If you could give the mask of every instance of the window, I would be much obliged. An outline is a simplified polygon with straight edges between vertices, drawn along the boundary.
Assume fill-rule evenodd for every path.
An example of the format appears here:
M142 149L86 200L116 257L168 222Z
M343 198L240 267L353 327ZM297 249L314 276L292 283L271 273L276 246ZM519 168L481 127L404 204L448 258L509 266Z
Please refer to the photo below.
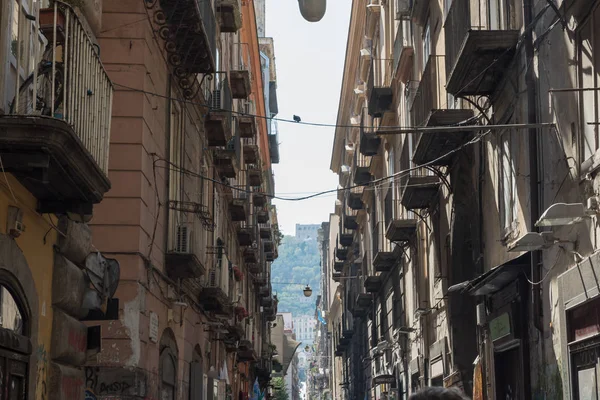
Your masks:
M510 29L516 26L515 18L516 8L513 2L515 0L491 0L489 8L489 29L496 30L505 30Z
M598 37L600 30L600 7L596 6L594 10L590 13L590 17L584 23L578 33L578 48L579 88L598 88L600 85L600 40ZM580 120L582 136L580 143L580 161L584 161L593 156L600 146L598 131L600 127L597 123L600 121L600 106L599 97L600 93L596 90L580 91Z
M506 235L517 218L516 183L516 168L514 155L518 154L517 143L517 138L512 130L505 130L499 133L499 188L499 203L501 222L501 227Z
M159 377L161 400L175 400L176 396L177 378L177 347L174 334L170 329L166 329L161 338L160 343L159 368Z
M423 28L423 39L422 37L423 43L423 69L427 63L429 60L431 53L431 40L430 23L428 18L426 25Z

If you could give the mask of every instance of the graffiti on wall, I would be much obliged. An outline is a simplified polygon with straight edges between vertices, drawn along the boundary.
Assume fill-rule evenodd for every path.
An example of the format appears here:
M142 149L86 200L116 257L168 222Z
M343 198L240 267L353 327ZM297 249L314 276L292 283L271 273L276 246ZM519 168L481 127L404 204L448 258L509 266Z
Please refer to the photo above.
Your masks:
M47 383L48 357L47 352L44 345L42 344L37 347L36 355L37 357L37 369L36 400L47 400Z
M146 393L146 383L145 374L138 370L132 370L120 368L85 367L85 376L86 398L91 400L98 399L108 400L117 399L121 396L144 396Z

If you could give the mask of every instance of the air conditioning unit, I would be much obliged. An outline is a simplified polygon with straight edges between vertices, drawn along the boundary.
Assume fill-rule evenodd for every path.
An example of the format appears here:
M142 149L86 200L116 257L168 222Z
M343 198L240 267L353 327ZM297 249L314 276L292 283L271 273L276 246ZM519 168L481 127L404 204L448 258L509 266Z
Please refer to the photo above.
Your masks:
M395 19L397 20L401 20L406 18L406 17L410 16L411 10L411 0L396 0L396 14Z
M221 90L219 89L215 89L212 94L211 103L211 107L214 109L222 109L222 101Z
M176 252L181 253L190 253L192 244L192 231L191 227L187 224L182 224L177 226L176 239Z

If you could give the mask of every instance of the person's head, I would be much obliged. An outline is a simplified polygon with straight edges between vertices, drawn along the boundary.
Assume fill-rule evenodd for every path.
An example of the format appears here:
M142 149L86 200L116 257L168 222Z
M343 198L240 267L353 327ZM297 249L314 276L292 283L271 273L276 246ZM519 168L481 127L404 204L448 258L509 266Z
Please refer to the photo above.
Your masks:
M467 400L469 399L459 391L455 389L448 389L440 387L429 387L420 390L416 393L412 394L409 398L409 400Z

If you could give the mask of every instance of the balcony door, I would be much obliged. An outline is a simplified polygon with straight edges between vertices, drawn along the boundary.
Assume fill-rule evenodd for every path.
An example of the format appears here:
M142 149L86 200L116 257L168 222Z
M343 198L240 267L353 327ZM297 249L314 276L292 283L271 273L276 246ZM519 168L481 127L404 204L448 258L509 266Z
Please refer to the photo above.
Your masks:
M582 136L580 144L580 161L585 161L592 157L600 147L599 131L600 111L600 103L599 99L600 93L598 89L600 85L600 41L599 37L600 29L600 6L596 6L590 14L588 18L581 26L578 33L578 48L579 88L588 89L584 91L580 92L580 121Z
M515 25L515 19L516 9L515 0L490 0L489 5L489 30L503 30L514 29ZM484 29L484 27L475 27L473 28Z
M41 54L47 41L43 35L39 34L36 23L27 17L36 15L41 3L31 0L5 0L1 2L0 15L0 60L4 60L0 66L0 93L5 93L1 98L0 108L7 111L14 96L16 87L22 83L33 71L33 67L37 61L36 54ZM20 77L17 84L17 76Z

